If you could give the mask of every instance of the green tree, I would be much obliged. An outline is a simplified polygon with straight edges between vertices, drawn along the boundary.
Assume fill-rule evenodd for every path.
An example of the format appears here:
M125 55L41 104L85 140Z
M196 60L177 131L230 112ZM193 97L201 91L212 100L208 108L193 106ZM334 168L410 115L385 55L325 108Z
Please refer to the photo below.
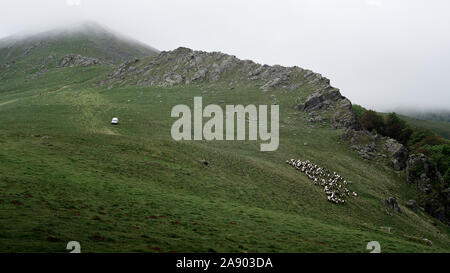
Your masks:
M407 126L406 122L402 120L394 113L390 113L387 117L384 126L383 134L386 136L396 139L396 140L405 145L407 145L409 139L413 132L411 128Z
M431 130L419 128L414 128L413 133L412 133L408 143L408 146L410 150L414 150L414 146L418 143L420 142L427 137L435 135Z
M445 144L430 146L429 145L430 154L429 158L437 167L440 173L442 174L447 187L450 186L450 144L447 143Z
M363 127L369 131L371 131L375 130L381 134L384 130L384 124L382 116L378 115L375 111L371 110L369 110L364 113L360 119L360 121Z

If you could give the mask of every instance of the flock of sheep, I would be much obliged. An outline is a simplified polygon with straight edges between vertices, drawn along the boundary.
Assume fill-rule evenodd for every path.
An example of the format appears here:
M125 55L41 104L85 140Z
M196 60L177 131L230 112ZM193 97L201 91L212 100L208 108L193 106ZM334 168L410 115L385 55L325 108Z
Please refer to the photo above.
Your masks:
M352 182L346 180L340 175L335 172L332 173L326 169L313 164L308 160L304 161L292 159L285 162L290 165L296 169L306 174L315 184L324 188L324 193L326 194L328 201L337 204L344 204L347 196L353 196L357 197L357 192L351 192L346 186Z

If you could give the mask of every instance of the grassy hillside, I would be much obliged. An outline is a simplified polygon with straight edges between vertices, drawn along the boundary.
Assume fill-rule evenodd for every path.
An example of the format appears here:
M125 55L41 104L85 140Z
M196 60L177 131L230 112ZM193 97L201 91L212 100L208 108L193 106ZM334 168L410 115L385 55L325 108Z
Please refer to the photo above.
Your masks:
M99 60L105 67L120 63L131 58L139 58L153 55L158 53L157 50L136 41L131 40L102 27L94 23L84 23L79 25L22 37L23 36L14 36L0 40L0 80L2 84L0 87L0 92L4 92L10 90L22 90L43 81L61 82L66 81L71 81L72 74L59 73L55 68L57 68L61 59L70 54L77 54L86 57L95 58ZM42 77L47 73L54 76L50 76ZM62 78L63 74L66 78Z
M141 56L142 50L138 44L131 45L122 39L109 44L110 40L97 39L92 43L92 37L111 37L96 27L77 35L50 36L59 38L42 40L29 46L30 40L0 41L0 196L0 252L64 252L68 241L79 241L83 252L367 252L366 246L369 241L380 241L382 252L448 252L450 248L450 229L421 211L414 212L403 206L408 200L417 198L416 190L405 182L404 172L396 172L382 162L377 163L365 161L341 139L342 130L331 129L330 121L340 117L333 113L323 113L323 122L310 123L311 116L295 108L314 91L337 92L322 75L296 67L290 68L264 66L219 53L194 52L182 48L121 66L115 65L123 58ZM193 96L203 96L203 106L214 103L224 107L229 104L280 104L280 146L276 152L260 152L260 141L174 141L169 132L175 119L170 117L171 108L179 103L193 107ZM353 182L349 189L358 192L358 197L349 198L346 205L336 205L328 202L322 188L315 186L304 174L284 163L291 158L309 160L342 175ZM65 67L58 67L57 61L68 54L77 54L102 60L101 65ZM379 200L393 196L397 198L403 213L389 211ZM120 125L110 125L111 117L119 117ZM344 107L351 106L349 101L342 99ZM424 238L431 240L434 245L428 246Z
M0 100L0 222L0 252L64 252L68 241L79 240L83 252L337 252L365 252L367 241L379 241L383 252L446 252L450 250L449 229L420 212L415 213L402 206L407 200L415 198L415 190L405 183L404 175L382 165L369 164L348 148L348 144L339 142L341 131L330 129L328 125L307 123L307 115L295 110L291 92L278 90L266 92L250 87L230 89L221 85L193 85L178 87L125 87L109 89L95 89L91 85L110 71L107 66L55 69L24 85L17 85L19 78L2 81ZM259 143L246 141L222 142L174 142L169 135L174 119L170 118L171 108L178 103L192 105L194 96L202 96L205 104L270 104L276 98L280 105L280 146L277 152L259 152ZM351 188L359 193L358 198L350 198L346 205L340 206L328 203L320 187L316 187L305 175L284 164L290 158L308 159L342 174L354 182ZM388 216L379 199L396 196L404 213ZM113 116L119 116L121 124L113 128L109 123ZM431 247L422 242L423 237L434 242ZM210 167L204 166L200 160L208 160ZM391 232L385 231L382 226L392 227Z
M395 110L395 112L399 113L406 116L416 118L422 120L439 121L446 122L450 122L450 110L446 109L446 110L442 109L428 110L422 110L404 109L400 109L402 108Z
M36 34L18 35L5 38L0 40L0 64L6 64L23 63L30 64L42 57L54 56L59 57L69 53L78 54L85 56L98 58L107 63L113 63L117 64L132 58L140 58L157 54L159 51L149 46L133 40L106 28L94 22L84 22L82 23Z

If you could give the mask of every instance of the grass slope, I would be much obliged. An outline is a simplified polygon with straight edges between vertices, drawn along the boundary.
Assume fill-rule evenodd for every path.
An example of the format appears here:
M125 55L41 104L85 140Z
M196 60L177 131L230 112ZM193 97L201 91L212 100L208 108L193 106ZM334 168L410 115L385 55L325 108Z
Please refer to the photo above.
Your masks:
M420 128L427 129L447 139L450 139L450 122L440 121L438 121L424 120L411 117L402 115L400 115L401 118L410 124Z
M73 82L72 78L72 74L61 72L61 69L56 69L59 62L63 57L69 54L77 54L98 59L105 65L97 69L111 69L113 64L117 64L129 59L147 57L158 53L157 50L109 31L96 24L90 23L84 23L84 24L71 28L52 31L24 37L10 38L0 40L0 82L1 80L0 92L4 92L27 89L30 87L35 88L44 84L46 88L50 85L47 81L60 83L67 82ZM83 77L78 79L82 81L87 79ZM91 77L96 74L84 75Z
M52 55L65 55L71 53L85 56L98 58L104 62L117 64L132 58L140 58L157 54L159 51L149 46L115 32L100 25L94 22L85 22L75 25L36 34L21 36L12 36L0 40L0 63L30 62L30 57L41 57L41 52L46 51L45 57Z
M446 252L450 250L449 229L421 212L415 213L402 206L406 201L416 197L413 188L405 183L404 174L383 165L364 161L339 140L341 131L332 130L327 126L308 123L304 114L295 110L291 92L285 91L262 92L252 87L230 89L225 86L207 86L126 88L96 89L91 87L93 75L101 76L110 71L108 67L75 68L54 69L26 84L18 76L2 83L0 90L0 226L0 252L64 252L68 241L79 241L83 252L354 252L365 252L367 241L380 241L382 252ZM170 118L171 108L177 104L193 105L193 96L203 96L203 104L271 104L274 94L280 105L280 146L277 152L259 152L259 142L238 141L228 142L187 141L175 142L170 138L170 129L174 119ZM289 158L307 159L340 173L354 182L351 188L359 193L358 198L351 198L344 207L327 202L324 193L303 175L284 163ZM379 200L390 196L397 196L404 214L387 215ZM109 123L112 116L119 116L121 124L113 128ZM424 245L422 238L433 240L433 247ZM200 159L209 160L211 167L204 167ZM383 230L381 226L393 227L390 233Z

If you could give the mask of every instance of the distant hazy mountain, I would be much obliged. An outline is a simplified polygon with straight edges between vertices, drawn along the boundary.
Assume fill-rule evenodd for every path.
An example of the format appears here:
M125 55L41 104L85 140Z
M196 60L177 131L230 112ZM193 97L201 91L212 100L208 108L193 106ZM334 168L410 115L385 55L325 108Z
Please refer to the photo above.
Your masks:
M93 22L84 22L70 27L66 27L36 34L26 35L15 35L0 40L0 64L7 65L25 63L29 64L38 62L50 56L60 58L69 54L78 54L84 56L98 59L105 63L110 63L114 64L122 62L131 58L138 58L157 54L159 51L147 45L124 36Z
M450 122L445 121L431 120L420 119L404 115L400 115L402 119L403 119L409 123L417 127L430 130L439 135L445 138L450 139Z
M396 109L395 112L407 116L423 120L440 121L446 122L450 122L450 110L429 110L423 111L425 110L404 109Z

